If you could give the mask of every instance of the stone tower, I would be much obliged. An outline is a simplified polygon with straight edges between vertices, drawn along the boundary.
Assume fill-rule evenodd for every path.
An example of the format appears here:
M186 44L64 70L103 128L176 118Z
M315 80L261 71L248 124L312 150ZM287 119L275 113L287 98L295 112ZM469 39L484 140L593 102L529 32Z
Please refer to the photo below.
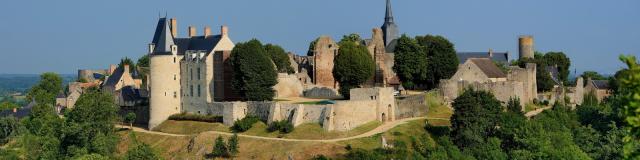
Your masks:
M158 22L152 42L149 46L150 66L150 106L149 113L150 111L149 129L152 129L157 126L169 117L170 115L180 113L181 108L180 77L180 59L182 59L182 55L178 55L178 48L174 41L174 35L177 32L172 32L176 28L174 19L171 20L171 24L166 18L160 18Z
M520 59L525 58L534 58L534 45L533 36L528 35L524 35L519 37L519 57Z
M399 32L398 27L394 22L394 20L392 12L390 0L386 0L386 4L385 21L381 28L383 31L384 35L383 35L385 46L389 46L390 43L394 40L398 38L399 38Z

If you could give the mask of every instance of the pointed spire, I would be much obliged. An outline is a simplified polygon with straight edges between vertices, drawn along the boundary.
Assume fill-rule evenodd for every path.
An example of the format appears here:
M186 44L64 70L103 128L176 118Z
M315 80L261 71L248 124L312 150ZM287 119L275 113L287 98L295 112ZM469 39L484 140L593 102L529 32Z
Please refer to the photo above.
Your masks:
M390 0L386 0L386 9L385 18L385 22L393 22L394 20L393 21L393 16L392 11L391 4Z
M153 39L152 42L155 46L154 50L152 51L155 53L164 53L171 52L171 46L176 44L174 42L174 38L172 35L170 28L169 22L166 17L165 18L161 18L159 19L155 34Z

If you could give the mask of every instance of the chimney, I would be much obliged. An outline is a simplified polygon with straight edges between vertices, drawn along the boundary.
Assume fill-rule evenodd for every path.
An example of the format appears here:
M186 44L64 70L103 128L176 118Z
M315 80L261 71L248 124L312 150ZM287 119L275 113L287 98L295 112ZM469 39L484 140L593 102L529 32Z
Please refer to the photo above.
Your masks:
M228 27L224 25L222 26L221 27L221 36L223 37L227 37L228 35Z
M124 68L124 71L123 73L129 73L129 64L124 64L123 68L124 66L123 70Z
M109 69L107 74L110 75L112 75L116 68L116 65L114 64L110 64Z
M209 26L205 26L204 31L204 36L206 37L211 35L211 28Z
M193 26L189 26L189 30L188 31L189 37L195 37L196 35L196 28Z
M172 18L170 21L171 33L174 38L178 37L177 36L177 20L176 18Z
M13 108L13 113L17 113L17 108Z

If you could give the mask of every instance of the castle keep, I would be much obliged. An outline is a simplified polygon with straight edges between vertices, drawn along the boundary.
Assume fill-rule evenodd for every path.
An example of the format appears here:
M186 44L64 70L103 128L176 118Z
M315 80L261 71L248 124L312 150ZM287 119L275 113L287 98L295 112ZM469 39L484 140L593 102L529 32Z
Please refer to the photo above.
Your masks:
M200 36L196 35L196 28L191 26L188 31L188 37L182 38L178 38L177 29L177 19L160 18L158 22L152 42L149 44L150 68L150 77L149 86L150 92L150 113L149 128L153 128L161 123L171 115L179 113L183 110L197 106L206 106L215 99L224 99L233 97L224 84L215 84L225 82L220 80L228 79L230 69L224 65L234 45L228 36L228 28L222 25L219 35L212 35L210 27L205 27L204 34Z

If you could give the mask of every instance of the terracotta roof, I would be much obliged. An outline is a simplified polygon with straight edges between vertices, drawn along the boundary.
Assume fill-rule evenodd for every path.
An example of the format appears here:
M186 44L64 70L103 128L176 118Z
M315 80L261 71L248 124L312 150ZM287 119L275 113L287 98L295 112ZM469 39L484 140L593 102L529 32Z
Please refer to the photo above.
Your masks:
M492 78L506 78L505 72L504 74L501 69L496 66L494 62L490 59L486 58L471 58L467 60L470 61L478 66L487 77Z

